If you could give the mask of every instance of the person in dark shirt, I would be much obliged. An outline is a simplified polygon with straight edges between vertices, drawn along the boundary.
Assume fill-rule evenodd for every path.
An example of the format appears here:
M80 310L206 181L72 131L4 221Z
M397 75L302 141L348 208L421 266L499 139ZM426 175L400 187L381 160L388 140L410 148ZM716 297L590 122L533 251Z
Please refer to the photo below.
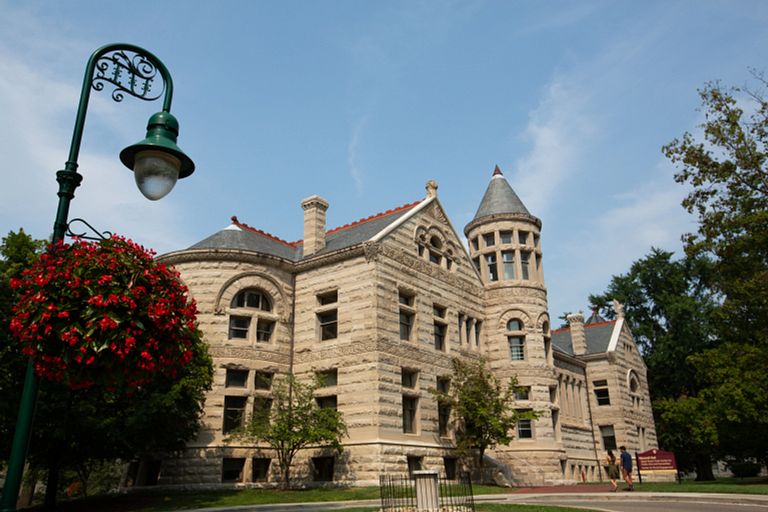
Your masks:
M620 458L622 474L624 479L627 484L627 491L633 491L632 468L633 468L632 459L631 455L627 452L625 446L620 446Z

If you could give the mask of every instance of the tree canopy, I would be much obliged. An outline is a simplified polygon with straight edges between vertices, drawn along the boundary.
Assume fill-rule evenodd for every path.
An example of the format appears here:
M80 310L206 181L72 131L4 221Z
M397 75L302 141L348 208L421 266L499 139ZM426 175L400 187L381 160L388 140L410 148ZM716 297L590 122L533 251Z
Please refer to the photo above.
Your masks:
M482 467L484 454L487 449L499 445L508 445L513 439L516 426L519 420L537 418L537 413L531 410L520 411L515 408L515 393L517 389L517 380L512 378L504 384L488 369L484 360L462 360L455 357L452 362L453 371L448 390L433 391L440 404L450 407L456 430L456 448L461 455L477 449L480 467Z
M285 488L290 487L290 477L293 460L299 451L310 446L329 448L340 454L343 449L341 442L347 434L347 427L340 412L330 407L320 407L315 398L315 391L323 385L318 379L308 382L299 381L294 375L290 374L276 381L273 386L271 407L267 410L255 411L248 419L242 429L233 433L232 438L265 443L275 451L280 469L280 484Z

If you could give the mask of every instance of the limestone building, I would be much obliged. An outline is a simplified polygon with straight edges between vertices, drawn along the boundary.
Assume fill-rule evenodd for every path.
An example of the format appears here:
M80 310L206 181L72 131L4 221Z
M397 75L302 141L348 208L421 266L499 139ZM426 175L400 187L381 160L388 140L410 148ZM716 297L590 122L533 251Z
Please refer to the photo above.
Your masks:
M202 430L181 456L162 461L159 483L178 484L243 483L273 481L278 471L269 449L226 440L228 432L238 427L251 412L269 408L272 381L291 371L302 379L321 373L327 386L318 391L317 404L341 410L350 431L342 455L311 448L302 453L292 472L298 480L374 484L381 473L402 473L418 468L438 470L452 476L462 464L455 456L448 410L440 407L428 389L450 386L451 359L485 357L500 379L516 375L521 386L516 402L519 408L542 411L538 420L520 420L512 444L488 451L486 465L521 486L599 479L605 449L624 444L633 452L657 446L647 384L646 369L618 305L616 321L605 321L595 314L585 322L581 313L568 316L569 328L551 330L544 276L541 221L530 213L496 167L474 219L463 229L470 247L466 248L439 201L435 182L428 182L426 198L328 231L325 221L328 202L316 195L303 200L304 241L287 242L232 218L231 225L189 248L162 256L162 260L174 264L198 303L200 324L215 362L214 387L207 398Z

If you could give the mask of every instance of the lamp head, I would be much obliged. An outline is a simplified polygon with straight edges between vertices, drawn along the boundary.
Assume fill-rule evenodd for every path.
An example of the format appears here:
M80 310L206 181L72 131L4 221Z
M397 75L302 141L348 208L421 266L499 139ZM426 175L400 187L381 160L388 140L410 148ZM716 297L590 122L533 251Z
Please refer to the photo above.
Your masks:
M174 116L168 112L160 112L152 115L148 122L146 138L141 141L122 150L120 154L120 159L125 166L134 171L137 185L144 196L151 200L158 200L169 193L178 179L187 177L194 172L195 166L191 159L176 145L179 128L178 122Z

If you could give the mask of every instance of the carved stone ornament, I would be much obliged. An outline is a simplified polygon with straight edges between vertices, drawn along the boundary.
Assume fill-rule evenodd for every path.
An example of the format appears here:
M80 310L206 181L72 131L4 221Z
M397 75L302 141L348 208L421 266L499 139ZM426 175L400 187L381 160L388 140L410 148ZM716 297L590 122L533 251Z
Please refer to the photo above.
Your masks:
M368 262L377 260L378 255L381 251L381 246L379 242L368 241L363 244L365 257L366 261Z
M624 318L624 305L618 302L615 298L612 302L613 307L615 312L617 316L617 318Z

